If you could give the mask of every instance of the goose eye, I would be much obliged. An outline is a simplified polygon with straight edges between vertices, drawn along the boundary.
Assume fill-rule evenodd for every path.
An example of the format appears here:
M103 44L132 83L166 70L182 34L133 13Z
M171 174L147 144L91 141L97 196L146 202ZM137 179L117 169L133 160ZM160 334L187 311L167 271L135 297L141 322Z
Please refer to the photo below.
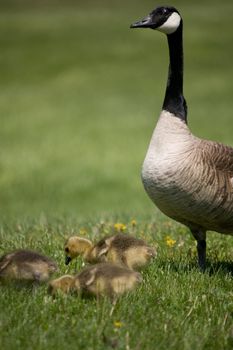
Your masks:
M69 248L67 246L65 249L66 254L67 253L69 253Z

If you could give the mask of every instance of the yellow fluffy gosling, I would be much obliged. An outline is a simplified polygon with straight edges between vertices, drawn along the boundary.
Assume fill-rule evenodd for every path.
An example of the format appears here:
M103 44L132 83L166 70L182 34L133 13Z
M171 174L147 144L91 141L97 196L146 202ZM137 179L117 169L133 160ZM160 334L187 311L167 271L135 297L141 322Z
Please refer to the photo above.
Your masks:
M140 273L131 270L127 268L123 267L110 263L100 263L95 265L89 266L82 270L78 275L74 276L66 275L54 280L50 282L49 291L53 296L58 290L64 293L68 293L72 291L76 291L80 294L88 294L93 295L98 297L105 295L111 298L116 297L128 291L132 290L142 281L142 277Z
M108 261L127 267L130 269L137 269L142 267L149 263L152 258L156 256L156 250L154 247L150 247L145 241L129 235L121 234L111 236L101 239L98 243L94 244L88 239L76 236L70 237L65 244L65 248L64 248L66 257L65 261L67 265L74 258L80 255L87 262L92 263Z
M29 281L43 282L48 280L51 274L57 270L57 264L51 259L36 252L22 249L13 251L5 255L0 258L0 279L8 280Z

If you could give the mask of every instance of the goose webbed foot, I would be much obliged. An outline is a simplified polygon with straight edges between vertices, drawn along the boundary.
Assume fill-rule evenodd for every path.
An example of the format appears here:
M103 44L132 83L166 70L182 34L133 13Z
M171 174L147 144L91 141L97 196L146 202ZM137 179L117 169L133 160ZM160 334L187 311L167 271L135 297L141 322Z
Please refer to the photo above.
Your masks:
M204 272L206 267L206 232L201 230L192 230L191 228L191 231L193 235L197 242L197 243L198 263L199 267L202 272Z

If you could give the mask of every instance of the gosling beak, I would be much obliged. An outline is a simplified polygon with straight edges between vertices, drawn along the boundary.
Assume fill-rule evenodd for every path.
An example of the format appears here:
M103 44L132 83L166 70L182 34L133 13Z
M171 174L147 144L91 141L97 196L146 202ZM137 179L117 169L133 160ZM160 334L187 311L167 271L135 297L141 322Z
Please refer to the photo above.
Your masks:
M72 259L68 256L66 256L65 259L65 264L68 265L71 261Z
M130 28L151 28L152 23L153 25L151 15L149 15L140 21L136 22L132 24L131 24Z

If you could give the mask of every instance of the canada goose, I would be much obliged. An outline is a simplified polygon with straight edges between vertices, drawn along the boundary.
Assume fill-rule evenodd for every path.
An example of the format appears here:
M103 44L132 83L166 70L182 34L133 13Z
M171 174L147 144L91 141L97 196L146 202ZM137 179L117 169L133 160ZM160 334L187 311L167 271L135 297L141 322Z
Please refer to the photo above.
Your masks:
M4 255L0 259L0 279L9 280L33 281L38 282L43 282L48 280L51 274L57 270L57 264L49 258L38 253L33 251L27 250L16 250Z
M61 291L63 293L67 294L71 292L74 287L74 280L75 280L74 276L70 275L65 275L63 276L62 276L49 282L48 292L52 295L54 296L55 295L57 291Z
M112 298L120 295L124 293L133 289L136 285L142 281L142 277L140 273L131 270L127 268L123 267L110 263L100 263L95 265L89 266L81 271L75 278L74 285L76 290L78 291L97 296L106 295Z
M178 11L173 7L159 7L154 10L144 19L131 25L132 28L148 28L155 29L167 35L170 61L166 91L161 113L153 134L144 162L142 170L142 179L145 189L152 200L164 214L188 226L197 242L198 261L200 268L204 270L206 263L206 231L211 230L226 234L233 234L233 149L220 143L199 139L192 134L187 125L187 110L186 103L183 93L183 48L182 35L183 21Z
M116 263L121 265L126 266L131 269L136 269L144 266L156 255L156 251L154 247L150 247L145 241L129 235L122 234L118 234L112 236L106 237L100 240L98 243L94 244L91 241L81 237L75 236L70 237L67 241L65 245L66 263L67 264L74 258L80 255L84 258L84 260L90 263L102 262L105 261Z

